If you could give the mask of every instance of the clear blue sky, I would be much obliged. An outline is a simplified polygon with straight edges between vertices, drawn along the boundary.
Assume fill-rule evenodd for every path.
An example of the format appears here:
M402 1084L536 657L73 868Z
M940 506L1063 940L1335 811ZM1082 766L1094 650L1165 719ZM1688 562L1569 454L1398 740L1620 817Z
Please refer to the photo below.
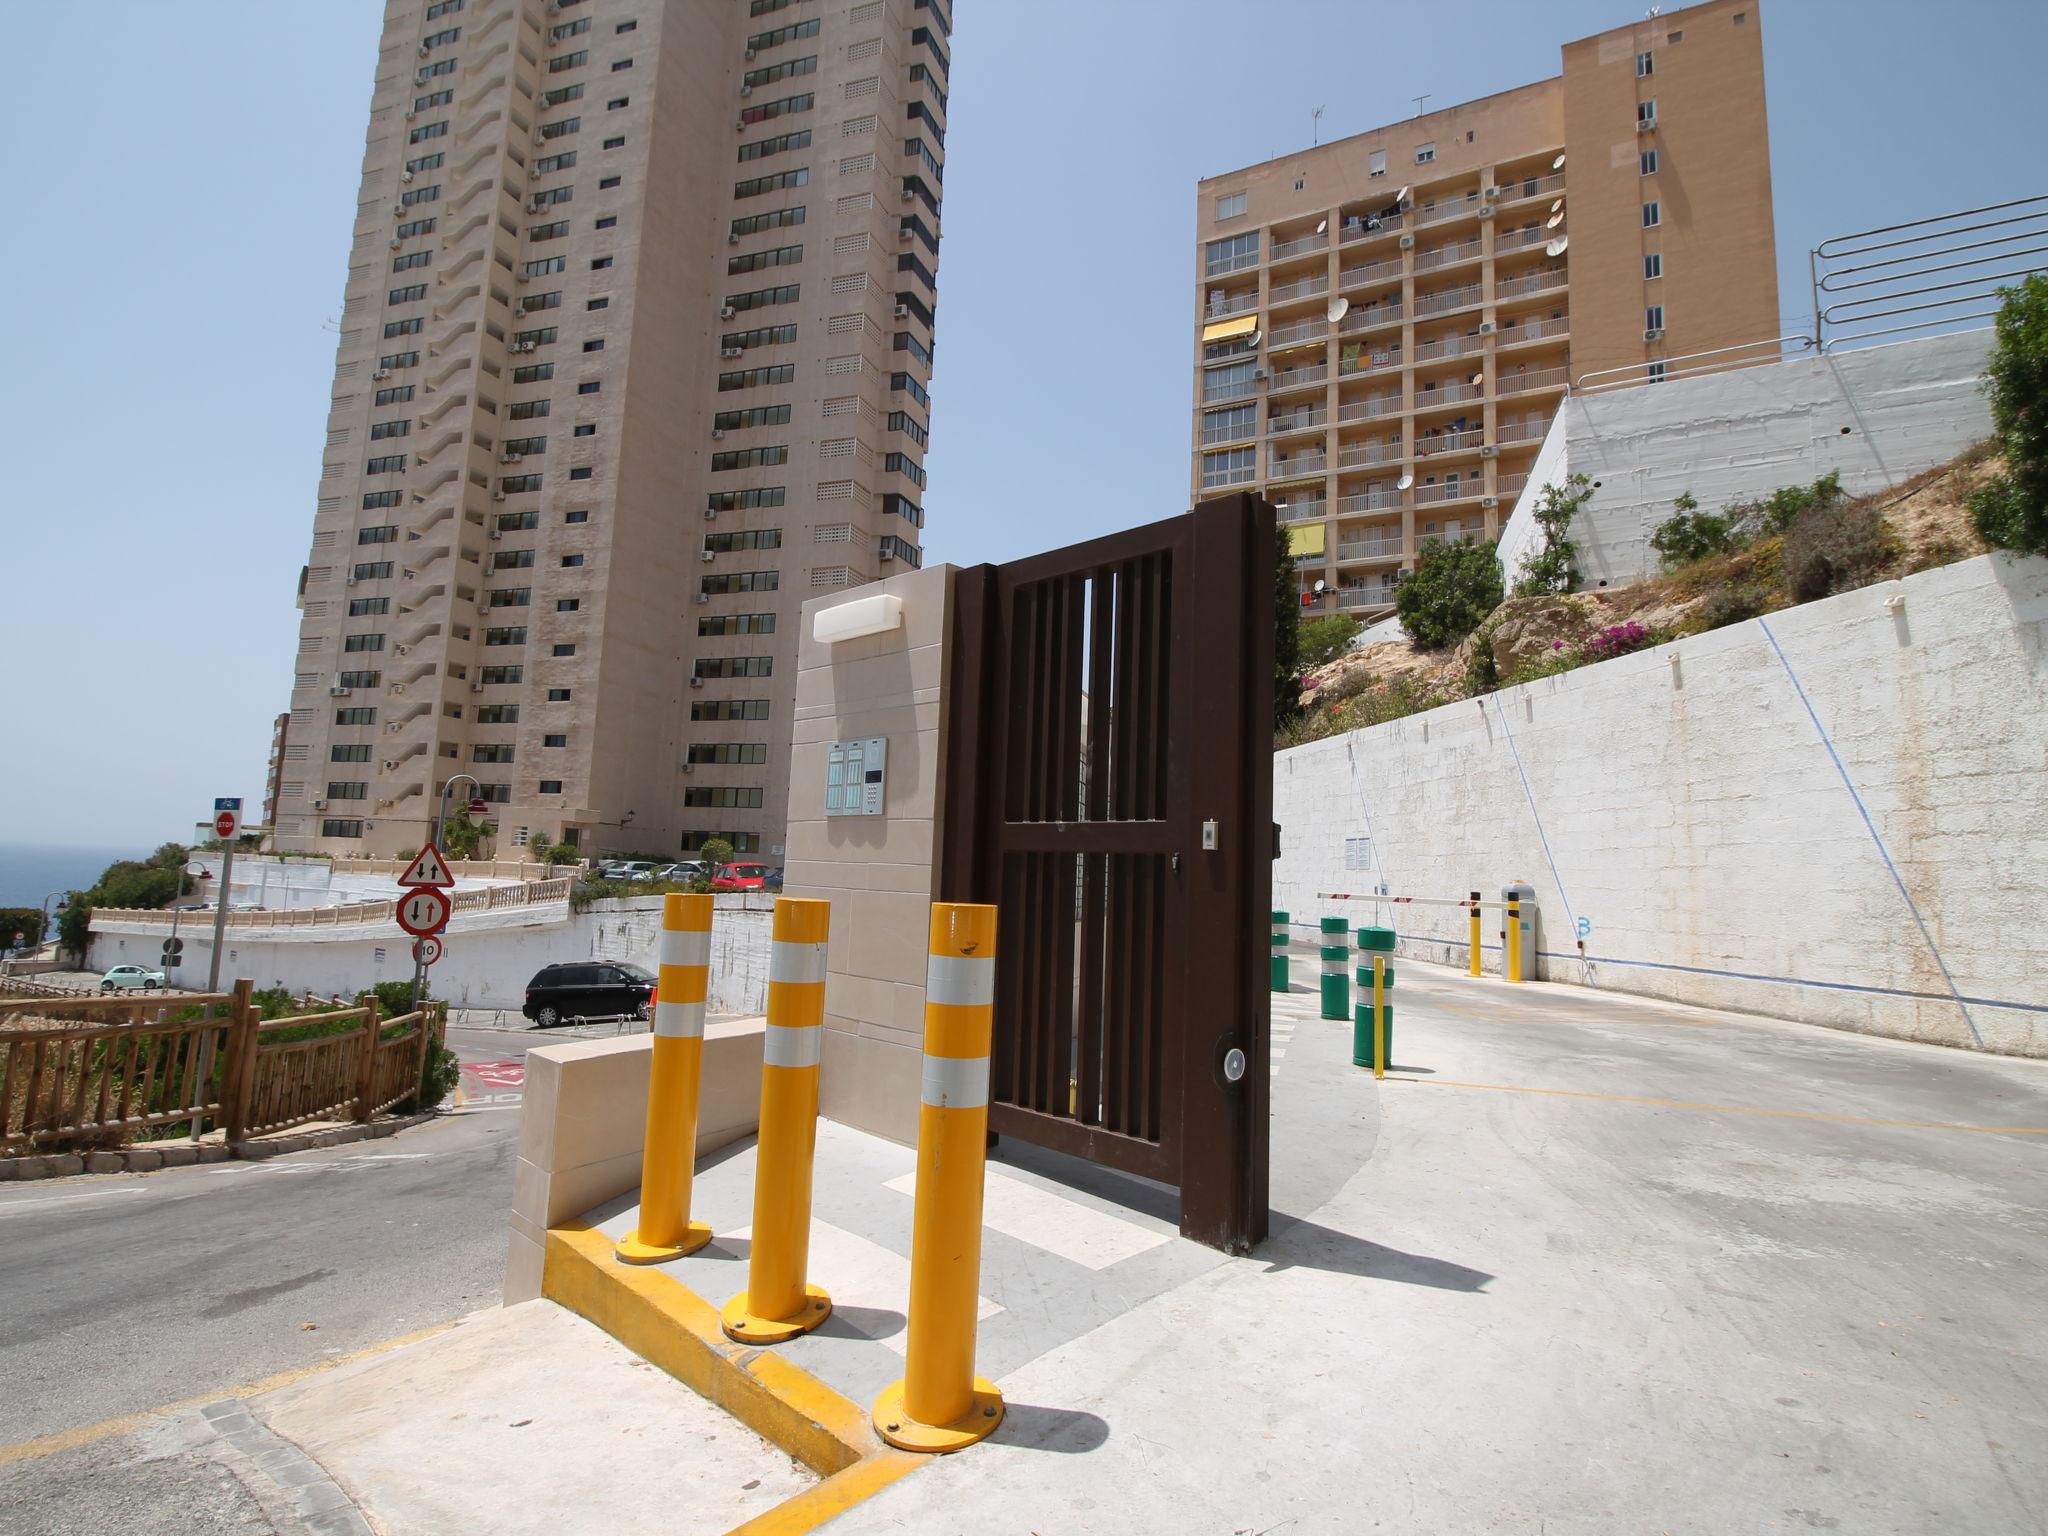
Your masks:
M31 127L12 179L3 558L0 840L149 844L185 833L221 793L258 805L271 717L286 704L296 632L293 589L307 546L381 6L367 0L274 4L110 0L44 7L16 74L16 124L65 123L63 158ZM1444 106L1557 72L1560 43L1643 15L1619 0L1471 0L1460 6L1233 0L958 0L926 547L933 560L1003 559L1184 510L1193 186L1198 178L1300 147L1320 101L1326 140L1411 114L1417 92ZM1806 307L1805 250L1827 235L2046 190L2039 111L2048 8L2035 0L1762 0L1783 309Z

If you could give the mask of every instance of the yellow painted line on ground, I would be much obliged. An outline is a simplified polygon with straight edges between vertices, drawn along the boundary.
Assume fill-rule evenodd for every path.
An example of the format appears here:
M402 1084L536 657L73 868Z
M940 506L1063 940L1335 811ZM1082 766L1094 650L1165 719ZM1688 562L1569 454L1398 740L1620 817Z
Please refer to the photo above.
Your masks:
M245 1399L261 1395L320 1373L415 1343L458 1326L463 1319L455 1319L313 1364L281 1372L244 1385L216 1390L109 1420L0 1447L0 1467L57 1454L135 1430L152 1419L227 1399Z
M1502 1084L1453 1081L1430 1077L1405 1076L1390 1070L1385 1080L1433 1086L1572 1098L1710 1113L1740 1114L1871 1126L1883 1128L1923 1129L1981 1134L2048 1135L2048 1127L1977 1125L1870 1117L1814 1111L1697 1102L1579 1090Z
M731 1341L723 1332L718 1309L664 1272L616 1263L612 1238L582 1222L568 1222L547 1232L542 1294L591 1322L822 1476L817 1485L733 1529L729 1536L801 1536L927 1463L929 1458L890 1449L875 1435L868 1412L780 1355Z

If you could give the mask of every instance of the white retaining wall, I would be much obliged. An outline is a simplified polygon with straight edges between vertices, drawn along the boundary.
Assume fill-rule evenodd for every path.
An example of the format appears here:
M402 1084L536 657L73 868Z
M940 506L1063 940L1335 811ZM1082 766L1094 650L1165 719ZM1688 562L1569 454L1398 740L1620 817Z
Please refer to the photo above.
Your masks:
M1512 530L1542 484L1581 471L1601 484L1574 527L1586 586L1641 580L1657 564L1648 536L1673 513L1674 498L1688 491L1709 511L1840 470L1844 487L1857 496L1883 491L1955 456L1992 432L1988 406L1978 387L1993 341L1987 329L1777 362L1664 383L1568 397L1563 463L1547 466L1548 444L1508 526Z
M429 972L430 991L456 1007L519 1009L530 976L547 964L592 959L627 960L655 970L662 899L656 896L600 901L576 915L564 903L455 915L445 936L445 956ZM259 989L274 986L329 995L348 993L385 981L411 978L410 938L394 924L350 924L331 928L231 929L226 938L223 978L250 977ZM716 898L709 1000L713 1012L756 1014L765 1007L771 899ZM90 964L100 970L123 962L158 966L166 924L95 924ZM210 963L211 926L203 915L179 926L184 961L170 976L177 986L204 987Z
M1317 893L1347 891L1462 898L1521 878L1536 888L1543 977L1925 1041L2048 1057L2048 559L1985 556L1277 755L1274 815L1284 828L1273 899L1305 932L1325 913L1368 922L1373 906L1318 902ZM1406 953L1464 964L1466 918L1455 909L1386 905ZM1498 974L1498 918L1487 914L1488 972Z
M303 910L391 899L399 893L395 872L381 874L335 868L323 859L288 859L238 852L233 864L230 909ZM223 860L219 853L200 853L190 860L208 870L213 878L205 884L207 896L216 893ZM466 892L517 881L464 876L456 880L454 890ZM200 883L187 879L188 896Z

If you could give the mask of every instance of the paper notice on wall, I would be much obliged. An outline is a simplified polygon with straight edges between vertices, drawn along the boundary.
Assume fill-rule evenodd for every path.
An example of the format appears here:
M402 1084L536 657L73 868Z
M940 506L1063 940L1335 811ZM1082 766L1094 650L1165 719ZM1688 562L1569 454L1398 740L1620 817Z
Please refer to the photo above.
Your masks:
M1347 837L1344 841L1344 868L1348 871L1360 871L1374 868L1372 842L1370 836Z

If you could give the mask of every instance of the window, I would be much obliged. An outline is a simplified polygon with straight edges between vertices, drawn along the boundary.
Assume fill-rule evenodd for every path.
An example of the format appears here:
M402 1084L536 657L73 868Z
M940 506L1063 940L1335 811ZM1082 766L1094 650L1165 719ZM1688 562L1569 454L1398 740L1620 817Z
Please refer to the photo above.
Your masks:
M1638 78L1645 78L1651 76L1654 72L1654 56L1653 52L1646 51L1636 54L1636 74Z
M418 204L438 200L440 187L436 184L422 188L414 188L403 191L399 200L401 206L409 207Z
M1202 440L1205 445L1230 442L1256 437L1257 406L1248 404L1223 410L1207 412L1202 416Z
M569 101L581 99L584 94L584 86L580 83L554 89L544 93L541 99L543 107L551 108Z
M1655 148L1643 151L1639 155L1639 173L1644 176L1656 174L1659 167L1659 152Z
M633 68L633 59L629 57L622 60L614 61L611 66L612 72L621 72Z
M930 397L928 392L911 374L900 372L891 374L891 391L907 392L929 411Z
M787 284L774 287L726 295L724 303L737 311L745 311L773 305L796 302L800 294L800 284Z
M812 141L812 132L808 128L742 144L738 148L738 158L741 163L793 150L808 147Z
M566 236L570 231L569 221L556 221L549 223L530 227L528 233L529 241L536 243Z
M741 592L772 591L779 589L779 573L773 570L733 573L703 577L700 581L700 590L711 595Z
M410 419L397 419L389 421L373 423L370 428L370 439L379 440L410 435Z
M423 283L388 290L387 304L400 304L423 301L427 293L427 285Z
M421 66L416 72L416 83L424 83L427 79L453 73L457 62L453 59L445 59L428 65Z
M1638 103L1637 110L1637 121L1639 126L1654 126L1657 120L1657 105L1655 99L1648 99Z
M795 378L794 364L785 363L719 374L718 389L722 392L755 387L789 383Z
M423 328L423 320L418 316L387 322L383 328L383 336L387 339L403 335L419 334Z
M759 346L790 343L796 339L797 327L793 324L757 328L721 335L721 349L744 349Z
M769 718L769 699L749 699L745 700L708 700L692 701L691 720L696 721L737 720L765 720Z
M687 760L694 764L761 764L766 762L766 743L696 743L689 747Z
M517 723L519 719L519 706L515 704L493 704L478 706L475 717L478 724L502 724Z
M576 653L576 646L572 643L557 643L551 647L551 656L556 657L573 657Z
M778 549L782 545L781 529L761 529L716 533L705 535L704 547L714 553L754 549Z
M401 255L393 258L391 269L394 273L424 267L431 264L432 252L424 250Z
M405 161L405 172L413 174L439 168L445 163L445 154L438 152Z
M725 786L721 787L692 787L685 790L684 806L695 808L760 808L763 804L763 791L759 788Z
M432 21L442 15L460 12L466 0L435 0L435 3L429 5L425 13L425 20Z
M430 34L422 38L420 47L428 49L447 45L459 40L461 32L460 27L453 27Z
M1419 145L1414 152L1415 163L1419 165L1433 162L1435 158L1435 147L1433 142Z
M1203 375L1203 397L1205 401L1225 400L1252 393L1258 365L1254 359L1206 370Z
M604 139L601 148L607 151L623 147L626 141L622 135Z
M570 168L576 164L577 156L576 151L568 151L538 158L531 163L530 172L534 175L545 175Z
M1666 378L1667 364L1663 361L1652 361L1647 366L1647 382L1663 382Z
M621 185L622 178L618 176L611 176L600 180L599 185L600 190L616 188Z
M518 684L523 682L523 664L485 666L480 669L480 681L486 685Z
M508 408L508 420L522 420L543 418L549 415L552 403L547 398L529 401L513 402ZM514 451L508 443L505 452Z
M1663 305L1651 305L1646 307L1645 314L1645 332L1661 332L1665 325L1665 314Z
M388 508L400 505L403 500L403 492L398 490L388 490L364 494L361 507L365 510Z
M557 338L557 329L551 326L515 332L513 338L515 345L526 344L533 346L553 343Z
M366 461L365 474L401 473L406 467L406 456L402 454L375 457Z
M602 337L585 341L582 346L582 352L587 353L601 352L605 347L605 341Z
M530 601L530 588L516 588L512 589L494 589L487 594L487 607L494 609L506 607L528 606Z
M602 387L600 381L586 381L578 384L577 392L580 396L594 395L600 392Z
M563 520L565 524L571 525L588 523L589 514L587 510L573 510L565 513Z
M494 573L502 570L532 568L535 560L535 551L528 549L522 550L500 550L494 553L490 567Z
M515 760L514 747L510 744L492 744L478 743L472 747L472 762L498 764L509 763Z
M560 568L579 568L585 564L586 556L581 553L560 556Z
M749 125L770 120L777 117L811 109L814 104L814 95L807 92L778 99L770 102L744 107L739 114L739 122Z
M538 528L538 511L530 509L524 511L498 514L497 525L500 532L511 532L532 530Z
M778 486L709 493L707 499L707 513L726 511L780 507L785 504L786 488Z
M553 363L541 363L521 366L514 369L512 381L516 384L524 384L549 380L553 377L554 367ZM544 410L533 414L545 414ZM513 413L517 415L517 406Z
M393 562L386 561L359 563L353 566L352 574L357 581L368 581L390 579L394 569ZM377 542L368 540L359 540L359 542Z
M596 434L595 424L584 423L573 426L572 437L590 437Z
M1641 222L1643 228L1653 228L1661 225L1661 212L1659 202L1653 200L1642 204Z
M728 258L728 275L736 275L744 272L797 263L802 260L803 246L798 244L764 250Z
M401 239L411 238L434 232L438 221L434 218L430 217L401 223L396 227L395 236Z
M373 670L345 671L338 674L338 685L351 688L373 688L381 686L381 672Z
M555 611L560 612L575 612L580 610L580 599L571 598L567 599L557 599Z
M448 133L448 120L438 120L431 123L424 124L411 130L408 135L408 143L416 144L444 136Z
M766 677L772 675L773 658L769 656L699 657L695 663L695 676L706 678L749 677Z
M558 42L566 38L584 34L590 31L592 23L590 18L586 17L574 21L557 24L549 29L549 40Z
M1214 277L1258 265L1259 237L1257 230L1209 242L1206 247L1206 276Z
M416 366L419 360L419 355L415 350L382 356L379 360L378 366L380 370L391 370Z
M485 630L485 646L523 645L526 641L526 630L524 626L491 627Z
M637 21L629 20L615 24L615 34L622 34L631 32L637 29Z
M572 481L586 481L593 478L593 469L587 466L571 468L568 478Z
M884 461L884 473L891 472L901 473L922 489L926 482L925 473L919 465L907 455L900 452L893 452L886 455Z
M605 230L615 227L618 221L616 215L598 218L593 227L598 230Z
M538 492L542 487L542 476L536 473L505 476L500 479L500 488L508 494L517 494L529 492Z
M1386 172L1387 158L1386 150L1374 150L1369 153L1369 176L1374 177L1384 176Z
M1256 448L1242 447L1204 455L1202 459L1202 486L1204 490L1248 482L1256 477Z
M893 351L906 352L927 367L933 364L933 353L910 332L895 332L893 339Z
M775 632L777 616L773 613L723 615L700 618L698 632L700 636L717 636L741 634L766 634Z
M816 73L817 56L806 56L759 67L745 72L742 77L743 84L748 90L787 79Z
M757 54L790 41L818 36L821 23L815 18L752 35L747 39L746 47L751 54Z
M364 597L350 599L347 606L347 615L351 617L389 614L390 597Z
M362 835L363 824L361 820L327 818L321 822L321 835L325 837L359 839Z
M373 527L366 527L358 530L357 539L358 545L366 545L396 542L398 531L396 525L381 525Z
M609 297L586 300L586 312L600 311L609 308Z
M765 446L718 452L711 454L710 468L714 473L754 467L787 463L788 453L787 445L763 445Z
M732 220L729 227L729 233L736 236L744 236L779 227L798 225L805 222L805 209L803 204L766 213L748 216Z
M546 690L546 700L550 702L565 702L571 700L571 689L564 687L554 687Z
M350 707L335 710L334 722L335 726L362 726L373 725L376 720L376 709L372 707Z
M921 447L928 445L928 434L925 427L907 412L897 411L889 413L885 425L887 430L905 433Z
M619 110L629 106L630 97L621 97L607 101L607 111Z
M529 203L536 208L556 206L573 200L574 186L560 186L531 194Z
M367 798L367 783L363 781L332 781L327 784L326 799L359 800Z
M538 782L537 792L543 794L558 794L562 792L563 781L556 779L543 779Z
M415 98L412 109L415 114L450 104L453 99L453 90L442 90Z
M748 198L781 189L808 185L808 167L798 167L789 170L760 177L742 180L734 183L734 198Z
M1643 259L1645 280L1654 280L1662 277L1663 273L1661 253L1647 253Z
M897 515L902 517L913 526L921 529L924 525L924 519L921 507L904 496L893 492L884 494L882 501L882 510L885 515Z
M548 70L552 73L560 73L584 65L588 60L588 50L579 50L572 53L558 56L548 62Z

